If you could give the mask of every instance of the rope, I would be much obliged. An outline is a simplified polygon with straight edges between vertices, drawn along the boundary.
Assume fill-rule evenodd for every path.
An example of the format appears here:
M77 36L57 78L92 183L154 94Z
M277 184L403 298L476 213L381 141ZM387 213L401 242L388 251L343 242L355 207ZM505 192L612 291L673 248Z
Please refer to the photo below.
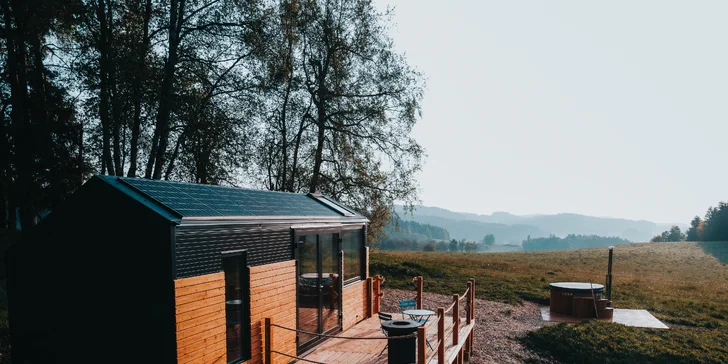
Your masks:
M453 302L448 309L445 310L444 313L448 313L449 312L454 308L455 304L454 302Z
M590 282L591 292L592 295L595 312L595 315L597 319L599 318L598 313L596 301L595 294L593 288L593 283Z
M288 354L277 351L271 350L271 352L291 358L308 362L316 364L326 364L326 363L315 361L303 358L297 356L293 356Z
M340 336L321 334L303 330L292 329L276 324L271 324L271 326L277 327L285 330L298 332L321 337L331 338L338 339L361 340L392 340L416 338L418 334L412 334L403 336L381 337L354 337Z

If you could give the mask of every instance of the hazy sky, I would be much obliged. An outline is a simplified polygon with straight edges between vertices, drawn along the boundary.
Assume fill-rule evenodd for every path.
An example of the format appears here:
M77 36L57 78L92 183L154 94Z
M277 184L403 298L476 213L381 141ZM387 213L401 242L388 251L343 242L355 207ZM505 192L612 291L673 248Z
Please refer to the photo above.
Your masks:
M703 216L707 208L728 197L728 1L486 1L420 0L390 1L376 0L379 6L395 5L393 37L397 48L406 54L410 63L428 76L427 92L423 102L423 118L413 133L429 154L419 179L422 203L460 211L487 213L506 211L517 214L569 212L665 222L688 222L696 214Z

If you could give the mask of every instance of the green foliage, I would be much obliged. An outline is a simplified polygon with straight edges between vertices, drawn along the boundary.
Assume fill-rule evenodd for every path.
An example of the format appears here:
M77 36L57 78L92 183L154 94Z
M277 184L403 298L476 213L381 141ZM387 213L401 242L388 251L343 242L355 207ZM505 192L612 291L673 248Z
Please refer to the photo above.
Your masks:
M556 250L571 250L575 249L599 247L605 246L629 244L629 241L618 237L604 237L593 235L578 235L570 234L564 238L560 238L553 235L547 238L530 238L530 235L522 244L524 251Z
M487 234L483 239L483 244L487 245L485 246L490 246L494 244L495 244L495 236L492 234Z
M728 203L720 201L716 207L709 207L703 220L698 216L694 217L690 224L690 226L682 240L695 241L728 241ZM652 242L663 241L680 241L674 240L677 236L673 233L674 227L668 232L664 232L660 235L654 237Z
M412 221L401 220L393 216L382 229L383 233L378 236L375 242L377 248L385 250L417 250L434 249L429 251L441 250L439 242L449 240L449 234L447 230L439 227L427 224L422 224ZM428 246L432 243L432 247Z
M458 246L458 242L456 239L452 239L450 242L449 247L449 251L452 252L458 252L459 248Z
M684 328L674 328L670 331L651 329L634 328L608 322L586 321L579 324L563 324L548 326L536 331L527 333L521 340L525 345L538 354L556 359L561 363L655 363L659 362L680 363L711 363L728 362L728 333L720 331L702 330L692 330Z
M656 236L651 239L651 242L678 242L686 240L686 235L682 233L680 228L674 224L669 231L666 231L661 234Z
M686 241L698 241L702 240L703 234L703 226L701 218L699 216L695 216L691 222L690 227L686 233Z
M429 242L424 246L423 251L429 252L433 252L436 251L436 244L433 242Z
M616 308L646 309L670 326L671 330L654 330L633 328L602 322L549 326L526 335L523 342L546 361L569 363L639 363L643 362L720 363L728 360L728 242L628 244L615 247L613 301ZM423 275L425 291L448 294L461 292L468 277L476 279L476 297L485 299L517 304L523 300L539 302L549 297L548 283L560 281L602 282L607 269L607 248L582 250L484 254L396 252L373 251L370 258L370 272L386 276L385 287L412 289L411 277Z
M701 240L706 241L728 241L728 203L724 202L720 202L716 207L710 207L706 213L704 223L703 236Z
M450 236L448 231L440 227L427 224L423 224L412 221L401 220L394 217L384 226L383 231L387 236L382 236L378 242L384 241L388 238L393 239L408 239L417 241L442 240L449 240Z

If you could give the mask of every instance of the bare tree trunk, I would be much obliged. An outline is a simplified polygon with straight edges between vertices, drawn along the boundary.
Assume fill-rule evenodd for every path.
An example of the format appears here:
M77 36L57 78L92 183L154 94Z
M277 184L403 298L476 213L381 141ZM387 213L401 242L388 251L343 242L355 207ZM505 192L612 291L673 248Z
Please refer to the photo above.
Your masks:
M325 124L326 116L323 98L323 91L319 91L319 101L317 105L317 120L316 124L318 129L317 132L317 146L315 151L314 160L313 173L310 185L309 192L313 193L317 191L320 175L322 160L322 154L324 145L325 133Z
M81 122L79 130L79 150L77 162L78 163L80 176L79 177L79 186L83 184L85 177L86 169L85 171L84 154L84 118L80 118Z
M186 131L183 131L183 132L179 137L176 143L175 148L171 157L167 168L165 174L165 180L169 180L172 173L174 169L175 165L174 163L179 154L180 147L183 145L186 133Z
M298 132L294 141L295 142L294 146L293 157L291 168L291 176L289 180L288 192L298 192L295 187L296 177L298 165L298 159L301 141L303 133L305 129L305 121L309 114L305 114L301 119Z
M42 37L36 30L28 37L30 42L34 68L29 79L32 91L31 96L33 107L31 114L33 122L35 126L36 139L41 141L36 143L36 152L42 153L43 165L41 168L49 168L48 175L51 200L52 206L57 206L63 199L63 193L61 172L53 169L58 159L54 152L53 124L57 121L48 117L47 96L45 73L46 69L43 62L44 57L42 49Z
M171 0L168 51L168 56L165 63L163 79L160 91L160 98L155 129L155 137L150 154L150 159L147 165L147 172L151 169L153 163L153 172L150 176L154 179L161 179L165 161L165 156L170 132L169 123L173 100L172 96L174 84L175 69L178 61L178 50L180 39L180 34L185 6L185 0Z
M9 168L9 149L8 136L6 133L6 123L8 122L5 118L5 114L7 106L5 100L3 100L2 110L0 110L0 137L0 230L5 231L7 229L9 205L7 188L11 180L8 177L10 173Z
M288 43L288 50L286 64L289 71L285 94L281 112L281 133L282 153L283 157L281 170L282 170L281 182L277 182L281 189L285 189L288 184L287 182L288 172L288 146L287 123L287 112L293 81L293 64L292 59L293 45L293 41L289 36Z
M145 4L143 26L143 34L142 45L138 55L136 67L137 71L133 80L132 89L132 95L134 108L133 115L133 120L130 150L130 164L127 177L136 177L140 131L141 127L141 85L146 73L146 57L150 43L149 30L149 24L151 16L152 4L152 0L146 0Z
M17 205L20 209L21 230L29 230L33 225L33 208L32 187L33 183L32 168L33 161L31 120L29 111L30 103L28 92L27 65L27 57L24 38L26 29L24 24L26 4L21 0L12 0L12 8L9 0L2 0L3 11L6 28L7 69L11 92L11 119L15 133L14 139L16 155L15 163L17 174L17 178L14 183L15 187L12 195L16 200L9 206L13 224L15 220L15 209ZM14 19L15 29L11 26Z
M109 47L107 35L108 33L108 27L105 9L105 0L98 0L96 11L97 18L100 24L99 43L98 47L100 54L100 84L100 102L99 107L100 119L102 127L102 173L106 173L110 175L114 175L115 171L112 158L111 149L111 128L110 111L109 88L108 79L110 71L109 56Z
M107 25L106 48L108 53L107 57L108 65L108 87L111 98L111 105L113 132L112 130L113 144L114 175L123 176L123 169L122 156L123 150L121 113L120 101L118 96L117 73L117 61L114 38L112 0L108 0L106 12Z

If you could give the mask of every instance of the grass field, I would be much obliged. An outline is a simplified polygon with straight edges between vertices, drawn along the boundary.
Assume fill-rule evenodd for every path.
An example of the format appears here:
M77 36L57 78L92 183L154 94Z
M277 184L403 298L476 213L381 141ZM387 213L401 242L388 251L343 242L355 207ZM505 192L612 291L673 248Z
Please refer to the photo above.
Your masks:
M619 308L647 309L669 326L672 330L637 329L604 322L593 322L577 325L563 324L545 327L525 336L522 340L527 347L545 357L563 362L624 363L655 362L712 363L728 363L728 243L712 242L708 243L657 243L624 245L616 247L613 268L614 283L612 295L613 306ZM598 248L572 251L530 252L477 254L371 251L370 273L385 275L389 287L411 289L411 278L418 275L425 277L424 290L449 294L462 291L467 277L476 278L476 295L480 298L517 304L523 300L538 302L548 298L548 283L562 281L581 281L603 283L607 268L608 248Z

